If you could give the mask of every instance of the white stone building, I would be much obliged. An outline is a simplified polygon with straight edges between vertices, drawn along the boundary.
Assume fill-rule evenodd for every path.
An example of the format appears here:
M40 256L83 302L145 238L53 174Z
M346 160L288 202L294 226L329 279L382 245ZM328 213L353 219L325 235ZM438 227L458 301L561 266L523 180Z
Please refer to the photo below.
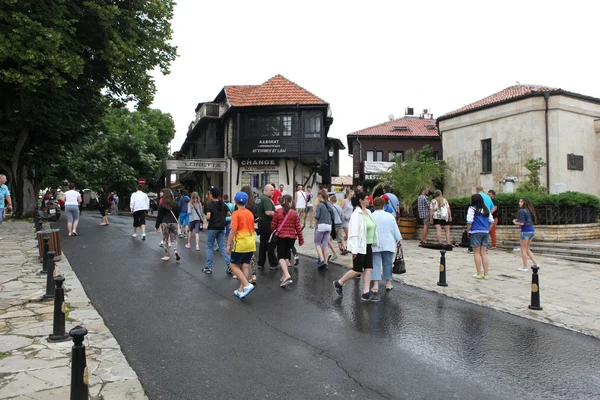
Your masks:
M600 195L600 184L597 177L600 173L600 99L566 91L561 89L532 85L516 85L439 117L437 121L442 140L443 158L451 168L445 182L444 194L449 197L470 195L479 184L486 190L493 189L500 193L516 189L519 183L525 181L528 173L524 166L528 159L541 158L548 166L542 169L540 178L543 185L549 188L551 194L568 190ZM513 187L511 183L513 177L518 179Z

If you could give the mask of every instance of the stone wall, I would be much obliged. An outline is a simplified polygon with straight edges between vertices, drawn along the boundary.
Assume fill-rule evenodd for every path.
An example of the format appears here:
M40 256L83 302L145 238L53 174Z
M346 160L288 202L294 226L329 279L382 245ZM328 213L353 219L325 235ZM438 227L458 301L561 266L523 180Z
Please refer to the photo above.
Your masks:
M596 178L600 170L600 140L595 132L594 122L600 115L600 105L574 98L554 95L550 97L548 109L549 139L549 162L546 155L545 111L546 105L543 97L532 97L470 113L439 122L445 161L449 164L450 170L445 180L444 194L448 197L455 197L475 193L475 186L482 185L486 190L494 189L499 193L503 192L503 188L499 181L505 177L518 177L519 183L525 181L528 173L524 166L527 159L540 158L549 163L550 179L550 192L554 193L557 189L556 184L565 184L568 190L600 195L600 185ZM481 141L485 139L491 139L492 151L492 173L482 173ZM567 164L568 153L584 156L584 171L568 169ZM541 183L546 184L546 168L541 168L540 173Z
M535 226L536 233L533 241L548 242L556 242L577 240L600 239L600 223L593 223L591 224L553 225L539 225ZM498 243L505 241L519 241L519 228L515 226L498 226L497 231ZM466 226L451 226L451 243L461 242L462 232ZM437 242L435 226L433 226L428 230L427 241ZM417 225L417 239L420 240L423 227ZM442 241L445 242L445 234L442 228Z

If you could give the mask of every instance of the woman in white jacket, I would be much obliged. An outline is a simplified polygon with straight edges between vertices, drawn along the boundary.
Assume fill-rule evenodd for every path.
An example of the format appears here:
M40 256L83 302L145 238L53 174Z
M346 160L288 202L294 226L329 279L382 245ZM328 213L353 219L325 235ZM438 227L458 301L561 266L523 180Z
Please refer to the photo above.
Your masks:
M333 282L334 289L339 296L343 296L343 287L348 280L355 278L362 274L363 280L363 293L361 297L361 301L379 301L379 297L370 291L371 280L373 265L373 256L372 247L379 245L378 235L375 222L371 215L370 211L366 208L369 204L368 196L363 191L355 194L353 200L353 204L355 208L349 222L349 228L347 248L348 252L352 253L353 261L353 269L349 271L340 279Z

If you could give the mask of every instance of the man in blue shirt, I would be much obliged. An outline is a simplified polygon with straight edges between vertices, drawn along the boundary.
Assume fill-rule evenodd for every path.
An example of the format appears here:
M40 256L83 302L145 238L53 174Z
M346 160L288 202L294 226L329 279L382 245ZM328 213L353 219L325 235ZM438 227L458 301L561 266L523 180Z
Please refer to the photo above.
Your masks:
M2 222L4 217L5 207L5 200L7 204L7 209L12 209L12 201L9 190L6 184L7 179L5 175L0 175L0 225ZM0 240L2 239L0 236Z
M477 188L476 186L476 193L481 195L484 201L485 206L488 208L489 213L492 213L494 206L493 202L491 198L488 194L484 192L484 190L482 186L478 186Z
M391 186L385 184L384 189L386 193L384 194L388 196L388 203L394 211L392 213L395 218L397 218L399 211L399 200L397 196L392 193L391 192Z

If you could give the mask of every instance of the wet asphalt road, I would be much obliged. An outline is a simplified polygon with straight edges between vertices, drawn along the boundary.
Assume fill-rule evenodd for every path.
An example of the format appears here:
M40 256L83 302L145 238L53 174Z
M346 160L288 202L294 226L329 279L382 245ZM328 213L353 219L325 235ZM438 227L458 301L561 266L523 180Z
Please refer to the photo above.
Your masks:
M362 303L359 299L359 281L347 283L343 299L335 295L331 282L346 270L334 265L326 272L316 270L314 260L303 257L299 267L292 274L295 283L285 290L278 286L280 271L260 271L257 289L241 302L232 295L238 283L227 275L221 255L215 255L213 275L202 274L206 252L185 249L180 238L181 262L163 262L158 235L151 230L146 241L131 238L131 215L111 216L111 226L101 227L98 213L84 212L77 237L68 237L65 220L55 224L61 231L63 249L94 305L122 347L124 354L139 377L150 399L311 399L334 398L353 399L600 399L600 340L548 325L502 313L396 283L396 288L378 303Z

